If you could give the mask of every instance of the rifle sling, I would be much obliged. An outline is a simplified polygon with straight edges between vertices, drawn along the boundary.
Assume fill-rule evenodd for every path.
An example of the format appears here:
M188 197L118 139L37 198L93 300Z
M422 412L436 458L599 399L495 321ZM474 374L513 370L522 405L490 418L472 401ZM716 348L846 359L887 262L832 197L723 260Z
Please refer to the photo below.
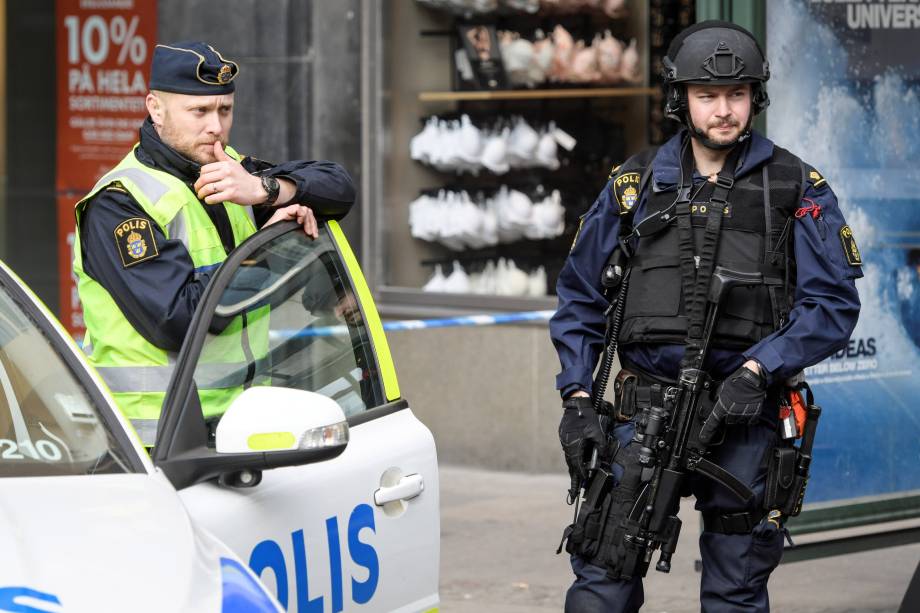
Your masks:
M697 256L691 217L691 200L693 161L692 147L685 147L681 162L685 184L680 186L679 198L676 208L681 268L682 290L688 323L687 348L683 364L702 369L701 355L706 307L706 300L715 264L725 206L734 183L734 174L744 145L738 145L729 153L714 183L707 215L705 230L700 251Z
M736 477L718 465L704 458L699 458L693 466L693 470L702 475L718 483L726 488L742 501L745 505L749 505L754 499L754 495L753 491Z

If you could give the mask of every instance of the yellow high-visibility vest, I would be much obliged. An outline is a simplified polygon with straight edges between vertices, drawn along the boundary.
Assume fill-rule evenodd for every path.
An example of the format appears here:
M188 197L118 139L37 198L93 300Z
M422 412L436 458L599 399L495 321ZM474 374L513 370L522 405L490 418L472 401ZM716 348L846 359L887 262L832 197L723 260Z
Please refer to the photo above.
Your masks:
M197 197L181 180L165 172L148 167L138 161L133 149L116 167L100 179L94 187L75 207L77 230L75 234L73 269L76 276L87 331L84 340L84 349L112 392L122 412L131 420L144 445L153 445L161 407L177 356L152 344L135 330L106 289L84 271L79 226L88 201L100 191L116 183L127 191L170 240L180 240L189 252L196 271L215 267L227 258L220 236ZM219 336L210 336L196 369L195 378L205 418L220 415L242 390L249 365L265 357L268 347L268 307L263 307L234 319ZM223 204L228 214L236 246L257 231L250 207L227 202ZM152 246L145 245L138 235L129 257L144 257ZM242 158L229 146L226 153L235 159Z

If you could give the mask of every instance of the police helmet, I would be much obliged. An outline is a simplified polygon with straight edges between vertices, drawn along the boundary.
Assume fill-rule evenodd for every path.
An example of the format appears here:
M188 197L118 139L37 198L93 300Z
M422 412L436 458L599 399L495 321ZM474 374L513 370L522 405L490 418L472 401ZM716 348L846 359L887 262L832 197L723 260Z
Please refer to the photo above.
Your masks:
M666 101L665 112L667 116L685 122L690 128L685 84L711 84L724 85L747 83L752 84L752 117L766 108L770 104L765 85L770 76L769 65L759 44L749 31L733 23L716 20L708 20L690 26L675 37L662 61Z

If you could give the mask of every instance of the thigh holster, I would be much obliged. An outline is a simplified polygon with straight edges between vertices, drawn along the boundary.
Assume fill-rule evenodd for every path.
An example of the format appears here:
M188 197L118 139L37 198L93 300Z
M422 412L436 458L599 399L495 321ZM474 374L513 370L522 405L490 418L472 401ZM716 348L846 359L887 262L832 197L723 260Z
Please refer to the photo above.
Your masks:
M619 448L612 461L622 469L622 475L618 481L612 471L596 469L586 489L582 506L574 523L567 528L563 536L566 551L594 565L607 569L612 579L628 579L635 575L644 575L648 564L644 559L645 545L635 540L640 531L637 519L637 504L643 485L643 468L638 459L640 445L633 442ZM614 413L619 421L627 421L636 414L636 392L641 390L636 375L621 372L615 387Z

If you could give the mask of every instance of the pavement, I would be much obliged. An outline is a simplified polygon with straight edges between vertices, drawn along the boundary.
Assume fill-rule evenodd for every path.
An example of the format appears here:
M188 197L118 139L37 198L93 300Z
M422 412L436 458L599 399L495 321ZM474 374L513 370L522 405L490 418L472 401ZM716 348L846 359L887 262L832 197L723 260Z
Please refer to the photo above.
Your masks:
M564 474L537 475L443 466L440 472L441 516L441 562L440 589L442 613L538 613L563 611L565 591L573 579L566 555L554 555L564 526L571 522L573 509L563 502L569 479ZM897 611L920 557L920 543L886 549L781 565L772 575L769 586L772 610L802 613L864 613ZM670 575L650 570L645 582L646 602L643 613L679 613L699 611L699 576L693 565L699 557L697 520L693 519L692 499L684 501L680 515L685 524Z

